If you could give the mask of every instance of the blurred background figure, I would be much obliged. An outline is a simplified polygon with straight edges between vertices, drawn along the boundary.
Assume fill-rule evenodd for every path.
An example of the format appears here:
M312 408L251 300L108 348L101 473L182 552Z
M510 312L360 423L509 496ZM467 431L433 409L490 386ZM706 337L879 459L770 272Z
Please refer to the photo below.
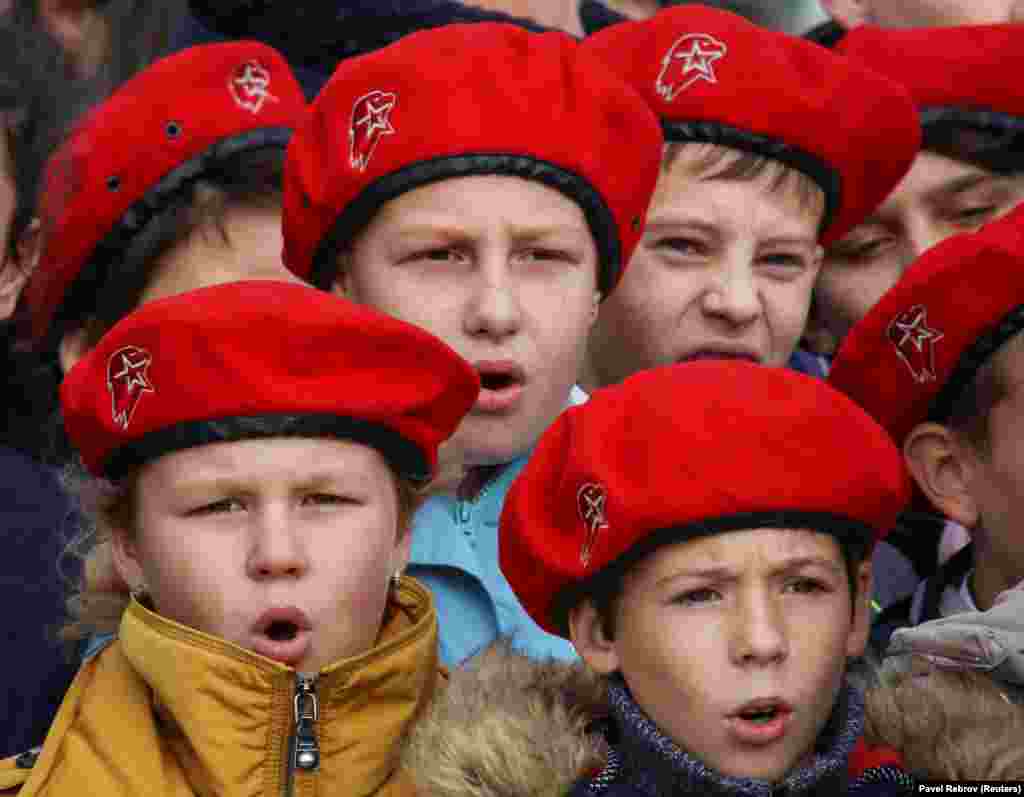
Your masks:
M861 24L875 24L887 27L916 27L1013 22L1024 22L1024 0L902 0L898 3L891 0L820 0L822 8L836 21L845 27L854 27Z

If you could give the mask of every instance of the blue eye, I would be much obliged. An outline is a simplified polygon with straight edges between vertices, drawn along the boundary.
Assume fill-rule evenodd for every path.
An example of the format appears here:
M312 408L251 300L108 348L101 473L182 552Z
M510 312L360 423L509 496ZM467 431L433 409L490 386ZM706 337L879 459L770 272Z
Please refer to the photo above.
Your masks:
M244 510L245 506L240 500L233 498L227 498L200 506L187 511L186 516L193 517L220 514L225 514Z
M684 592L672 598L673 603L685 606L694 606L709 603L721 597L717 591L710 588L701 588Z

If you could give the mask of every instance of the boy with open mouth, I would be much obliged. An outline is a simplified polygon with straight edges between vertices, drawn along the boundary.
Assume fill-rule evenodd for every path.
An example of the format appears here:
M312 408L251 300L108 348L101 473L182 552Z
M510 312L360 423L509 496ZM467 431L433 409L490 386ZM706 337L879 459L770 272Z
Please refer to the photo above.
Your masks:
M69 373L61 388L67 429L91 475L82 488L102 536L109 541L119 576L132 587L132 598L102 593L85 582L70 602L80 631L117 629L117 637L83 663L40 750L0 761L0 792L30 795L114 794L179 796L332 793L405 796L414 792L395 767L402 741L433 695L439 678L436 615L428 590L403 574L419 487L436 473L437 450L476 400L480 382L472 368L443 343L417 327L294 282L263 280L217 285L148 302L113 327Z
M440 337L475 367L483 386L478 400L446 448L446 460L468 469L457 490L431 496L416 516L411 568L435 593L441 619L441 655L446 664L457 665L504 634L535 656L574 657L571 645L539 628L520 606L497 563L497 525L505 495L543 430L572 402L581 400L576 384L589 332L602 303L619 282L641 234L661 155L662 137L654 115L635 91L564 33L537 34L505 24L454 25L415 33L375 53L343 62L315 102L291 143L286 164L284 232L286 265L302 279L420 326Z
M509 493L500 533L502 566L524 605L541 626L572 641L586 666L530 664L497 650L474 668L454 675L450 690L417 732L408 765L427 794L462 795L453 784L476 782L480 794L625 795L843 795L851 777L870 794L872 778L888 782L877 793L888 793L906 778L894 769L865 774L864 704L846 677L848 659L862 654L868 636L872 545L885 534L911 493L899 452L880 426L852 402L814 377L747 363L715 361L652 369L594 394L587 404L567 410L542 437L535 454Z

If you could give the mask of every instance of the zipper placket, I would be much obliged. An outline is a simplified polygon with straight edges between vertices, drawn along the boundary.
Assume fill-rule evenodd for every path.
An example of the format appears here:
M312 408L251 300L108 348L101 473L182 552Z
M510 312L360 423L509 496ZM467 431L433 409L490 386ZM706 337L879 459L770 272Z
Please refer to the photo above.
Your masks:
M294 724L289 762L286 795L295 794L295 783L296 775L302 773L312 774L318 772L320 761L320 750L316 730L316 724L319 719L319 705L316 690L317 676L297 672L294 700Z
M491 490L500 478L501 474L499 473L482 487L476 496L469 500L457 500L457 517L460 523L468 523L470 519L472 507L478 505Z

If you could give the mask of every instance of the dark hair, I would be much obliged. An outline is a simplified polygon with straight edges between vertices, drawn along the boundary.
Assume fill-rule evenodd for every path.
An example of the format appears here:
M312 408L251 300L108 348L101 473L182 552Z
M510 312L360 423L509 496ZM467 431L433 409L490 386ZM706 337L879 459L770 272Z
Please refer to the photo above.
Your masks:
M1019 344L1024 338L1024 331L1019 331L1003 344L986 360L978 368L973 377L953 402L945 425L954 431L977 451L984 455L990 452L991 442L989 418L993 409L1009 395L1011 380L1004 354L1010 346Z
M604 636L609 640L614 639L616 632L616 618L624 583L625 569L611 567L595 581L582 600L589 600L597 612ZM847 538L839 543L843 554L853 609L855 613L858 593L857 576L857 569L869 554L869 547L864 541Z

